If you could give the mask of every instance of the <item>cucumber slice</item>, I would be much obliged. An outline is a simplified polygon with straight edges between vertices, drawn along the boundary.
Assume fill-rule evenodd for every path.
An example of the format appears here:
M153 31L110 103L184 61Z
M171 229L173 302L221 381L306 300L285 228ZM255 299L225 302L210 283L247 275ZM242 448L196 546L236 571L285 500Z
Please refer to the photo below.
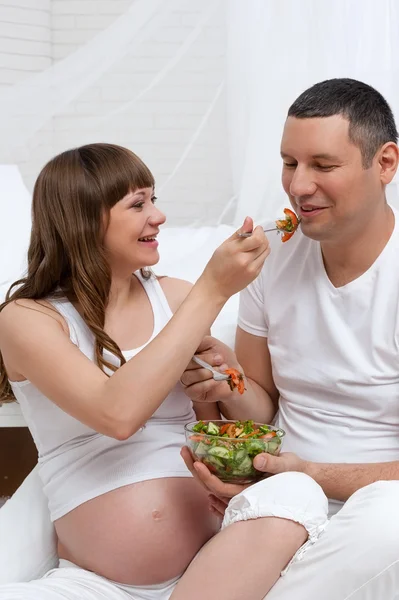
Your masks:
M276 442L272 441L268 443L268 449L267 451L272 454L275 454L277 450L278 450L280 446L280 442Z
M214 446L208 450L208 455L211 455L217 457L226 459L231 458L231 454L229 450L225 447L218 446Z
M268 443L266 441L262 440L251 440L247 445L247 449L248 453L253 454L257 454L263 452L267 452L268 447Z
M238 464L236 464L234 471L235 472L237 471L242 474L243 473L250 472L252 468L252 463L251 459L247 456Z
M239 449L235 454L233 457L233 458L237 464L241 462L242 462L242 460L248 456L247 451L244 449Z
M206 465L206 461L207 462L215 466L224 470L225 468L225 466L223 462L220 458L208 454L206 457L204 457L203 461Z
M219 435L219 427L215 424L213 422L209 422L207 428L207 433L211 435Z
M196 448L195 449L195 454L198 456L205 456L208 452L208 446L202 442L199 442Z

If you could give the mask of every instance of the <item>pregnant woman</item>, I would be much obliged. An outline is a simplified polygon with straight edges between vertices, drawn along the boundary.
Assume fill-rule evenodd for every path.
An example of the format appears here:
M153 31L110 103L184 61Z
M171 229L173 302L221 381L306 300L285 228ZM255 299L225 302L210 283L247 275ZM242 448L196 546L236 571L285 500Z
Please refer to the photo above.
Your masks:
M39 451L39 470L58 538L60 565L40 580L0 587L0 599L35 598L57 600L169 598L179 578L204 544L220 529L220 520L209 510L207 493L190 474L179 454L184 438L184 424L197 418L219 418L217 403L193 405L183 392L179 378L229 296L244 288L257 276L269 251L263 231L258 227L250 238L242 239L236 233L217 249L195 286L168 277L157 278L149 268L159 261L156 236L166 217L155 207L154 178L142 161L129 150L109 144L93 144L64 152L50 161L38 176L33 195L33 220L26 277L13 285L4 304L0 308L0 400L18 401ZM304 540L304 529L286 520L288 542L273 568L272 581ZM243 230L252 231L252 221L247 218ZM233 598L227 585L225 598ZM228 543L225 556L232 550Z

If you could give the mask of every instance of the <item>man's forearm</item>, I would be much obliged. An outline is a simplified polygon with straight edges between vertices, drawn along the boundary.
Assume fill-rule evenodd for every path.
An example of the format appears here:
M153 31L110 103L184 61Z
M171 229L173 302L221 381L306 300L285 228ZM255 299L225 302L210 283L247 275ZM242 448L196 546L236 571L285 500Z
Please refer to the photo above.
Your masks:
M316 481L323 489L327 497L333 499L345 502L355 491L367 485L380 480L399 480L399 461L394 462L361 464L327 464L310 462L305 465L304 471Z
M244 394L240 395L237 391L233 391L231 399L227 402L219 402L219 407L221 412L225 418L233 420L252 420L259 423L271 423L276 413L276 407L269 395L264 389L255 382L247 378L246 383L247 388Z

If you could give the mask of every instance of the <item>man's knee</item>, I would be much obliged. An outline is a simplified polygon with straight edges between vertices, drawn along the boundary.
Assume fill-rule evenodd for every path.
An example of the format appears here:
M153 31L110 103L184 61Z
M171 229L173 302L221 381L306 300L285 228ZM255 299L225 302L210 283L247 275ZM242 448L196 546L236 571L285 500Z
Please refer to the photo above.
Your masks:
M368 546L371 552L384 553L388 562L399 560L399 521L398 517L399 497L399 481L379 481L358 490L347 502L340 512L340 518L353 523L353 527L350 534L358 537L362 545Z
M249 487L231 500L225 514L223 527L238 521L268 517L275 517L288 519L302 524L308 532L310 537L315 539L326 526L328 509L328 501L322 489L313 479L302 473L292 472L287 472L267 478Z

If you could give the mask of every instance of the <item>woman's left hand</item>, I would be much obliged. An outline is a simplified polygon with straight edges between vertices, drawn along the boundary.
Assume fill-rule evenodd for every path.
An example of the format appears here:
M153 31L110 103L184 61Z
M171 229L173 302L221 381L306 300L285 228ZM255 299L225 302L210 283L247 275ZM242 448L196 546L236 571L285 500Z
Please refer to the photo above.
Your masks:
M221 519L225 518L224 517L224 514L229 502L229 498L220 498L212 494L209 495L210 510L217 516Z

